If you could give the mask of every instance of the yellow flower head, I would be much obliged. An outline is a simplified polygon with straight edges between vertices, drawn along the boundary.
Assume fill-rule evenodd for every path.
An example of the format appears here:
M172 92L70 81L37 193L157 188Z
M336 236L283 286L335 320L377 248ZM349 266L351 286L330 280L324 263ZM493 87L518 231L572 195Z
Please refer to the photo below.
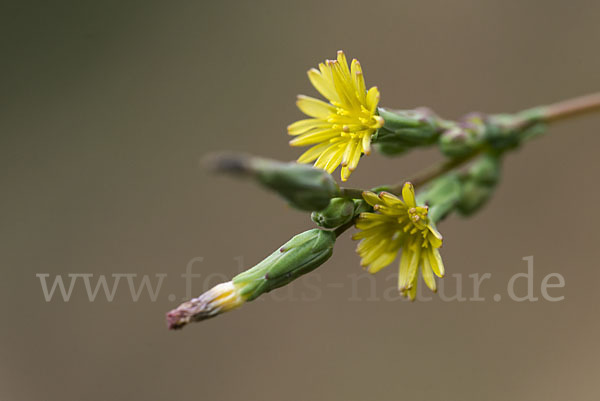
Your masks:
M361 239L357 251L361 259L361 265L367 268L370 273L375 273L393 262L399 250L402 250L399 271L398 287L403 295L415 300L418 276L417 271L420 266L425 284L433 291L437 291L434 276L443 277L444 273L444 268L438 248L442 246L442 237L428 218L428 207L416 205L413 185L407 182L402 189L402 200L387 192L382 192L377 195L371 192L364 192L363 197L374 209L375 213L362 213L355 226L362 231L354 235L353 239Z
M344 52L338 51L337 60L329 60L319 64L319 70L313 68L308 71L308 77L313 85L330 103L302 95L298 96L297 105L301 111L312 118L301 120L288 126L289 134L297 137L290 141L291 146L314 145L299 157L298 163L309 163L315 161L314 165L331 173L342 163L341 178L345 182L357 165L362 154L370 154L371 135L384 124L383 119L376 114L380 95L376 86L366 90L362 70L359 62L354 58L349 69Z

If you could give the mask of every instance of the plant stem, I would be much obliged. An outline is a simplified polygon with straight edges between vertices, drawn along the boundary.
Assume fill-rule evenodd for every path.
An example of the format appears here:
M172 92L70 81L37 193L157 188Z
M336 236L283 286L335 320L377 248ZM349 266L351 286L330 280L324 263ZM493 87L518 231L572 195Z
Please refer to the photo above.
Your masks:
M465 156L444 161L432 166L401 182L390 187L388 192L397 195L401 194L402 188L405 182L411 182L415 188L423 185L451 170L471 160L481 153L484 148L481 148ZM346 188L342 187L340 190L340 197L344 197L352 199L362 199L362 193L366 190L354 188Z
M541 107L542 113L541 119L545 122L552 122L573 117L578 115L600 110L600 92L595 93L570 99Z
M411 178L406 179L402 182L397 184L390 188L390 192L394 194L399 195L405 182L411 182L415 188L423 185L439 177L447 172L468 162L480 154L481 154L484 148L482 147L465 156L444 161L430 167L422 171Z
M590 112L600 111L600 92L594 93L554 103L549 105L536 107L517 113L517 120L513 128L516 129L523 129L540 122L546 123L550 123L566 119Z

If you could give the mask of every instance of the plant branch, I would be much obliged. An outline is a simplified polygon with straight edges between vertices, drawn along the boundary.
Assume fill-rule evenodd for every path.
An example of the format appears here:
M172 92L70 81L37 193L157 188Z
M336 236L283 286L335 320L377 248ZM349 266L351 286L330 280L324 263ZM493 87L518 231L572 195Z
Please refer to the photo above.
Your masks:
M518 118L517 122L514 126L515 129L523 129L540 122L546 123L550 123L566 119L595 111L600 111L600 92L590 94L557 102L549 105L536 107L517 113Z
M569 118L590 112L596 111L600 111L600 92L591 94L566 100L542 107L542 114L541 119L545 122L552 122Z

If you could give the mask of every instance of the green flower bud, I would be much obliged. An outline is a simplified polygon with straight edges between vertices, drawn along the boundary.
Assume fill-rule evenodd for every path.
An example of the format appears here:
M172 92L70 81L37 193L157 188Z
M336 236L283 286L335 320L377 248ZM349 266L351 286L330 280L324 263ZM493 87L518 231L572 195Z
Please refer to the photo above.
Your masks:
M325 171L308 165L293 163L285 163L264 159L256 158L252 160L252 167L256 174L258 181L265 186L275 191L285 198L293 206L299 209L308 211L321 210L327 207L334 196L339 193L339 188L333 177Z
M457 206L458 211L463 215L470 215L479 210L491 197L500 178L501 172L501 159L499 155L486 153L478 158L471 166L466 174L463 178L462 193L461 199Z
M373 144L378 153L388 156L397 156L409 150L411 148L404 144L389 142L381 141Z
M325 228L334 228L342 225L348 222L354 217L355 205L352 199L341 198L333 198L328 207L321 211L313 211L310 218L319 226Z
M372 206L369 205L365 200L361 199L355 199L353 200L354 204L354 216L357 216L364 212L369 212L373 210ZM377 192L386 191L388 187L380 187L386 189L382 189L375 191Z
M261 262L252 268L232 278L232 283L240 288L240 296L249 301L253 300L262 294L285 285L316 268L326 261L332 255L335 242L335 236L334 232L318 229L313 229L297 235Z
M461 157L470 154L486 140L486 125L481 115L475 114L467 115L464 120L459 123L450 125L441 135L439 139L440 150L449 157Z
M482 184L472 180L467 180L463 185L463 195L460 201L457 205L457 209L462 215L467 216L471 215L480 209L490 198L494 191L495 187Z
M250 269L236 276L230 281L216 285L198 297L185 302L166 314L169 329L180 329L190 322L208 319L223 313L240 307L245 303L253 300L262 294L285 285L299 277L313 270L326 261L332 254L335 241L335 236L334 232L317 229L313 229L297 235L261 262Z
M417 203L421 204L425 204L429 206L428 216L430 220L437 223L447 216L456 206L462 196L462 186L459 175L455 173L448 173L433 181L429 186L427 186L424 190L420 191L417 197Z
M327 207L331 199L339 194L339 188L333 177L324 170L315 168L309 165L293 163L284 163L272 160L234 154L232 155L218 155L210 160L211 164L215 170L232 174L253 177L262 185L276 192L285 199L293 206L299 209L308 211L321 210Z
M372 139L372 143L376 146L378 151L384 154L391 155L396 155L414 147L421 146L425 146L435 143L440 132L439 119L429 109L402 110L394 111L378 108L379 114L384 120L384 126L378 130Z
M478 158L471 166L468 171L468 176L479 183L491 186L495 185L499 181L501 172L501 161L499 156L486 153Z
M540 109L532 109L516 114L500 114L489 116L489 127L487 135L487 141L493 148L500 152L516 148L523 142L534 138L540 135L546 131L546 124L537 120L540 118L539 113ZM523 121L527 121L530 123L523 126Z

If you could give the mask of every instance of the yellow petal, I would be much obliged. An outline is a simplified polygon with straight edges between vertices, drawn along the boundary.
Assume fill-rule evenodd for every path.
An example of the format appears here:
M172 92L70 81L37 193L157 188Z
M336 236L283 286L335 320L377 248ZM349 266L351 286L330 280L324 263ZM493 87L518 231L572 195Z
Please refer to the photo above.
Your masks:
M366 266L370 264L380 256L389 244L389 239L385 239L378 242L364 254L363 259L362 257L361 265Z
M335 114L335 108L331 105L320 100L307 96L299 95L296 103L299 109L304 113L312 117L326 119L331 115L329 114Z
M408 280L410 284L411 285L415 284L419 265L420 259L420 250L417 246L412 252L410 263L408 270Z
M380 192L378 196L385 205L392 207L397 207L405 209L406 207L405 203L397 197L389 192L383 191L381 192Z
M335 137L339 136L339 131L330 129L329 130L325 130L307 133L301 135L293 139L289 142L291 146L300 146L311 145L322 142L327 141Z
M345 149L342 161L342 164L344 167L347 166L350 160L355 144L356 141L353 137L348 143Z
M442 246L442 235L438 232L436 228L430 224L427 228L431 234L427 236L428 239L431 244L433 248L438 248Z
M363 198L369 205L374 206L381 203L381 201L378 196L374 193L369 191L365 191L361 194Z
M362 154L362 145L360 141L354 141L352 145L353 147L350 157L348 168L350 171L354 171L356 168L358 164Z
M371 151L371 139L372 135L364 135L362 140L362 144L363 150L366 155L370 155Z
M333 143L319 156L315 163L315 167L325 169L330 173L334 171L337 166L336 166L331 169L327 169L325 168L333 158L334 159L338 157L339 153L343 151L339 143Z
M341 170L341 180L345 182L346 181L347 181L352 172L348 167L344 166Z
M350 72L348 68L348 65L347 60L343 51L339 50L337 53L337 60L339 64L338 64L343 74L343 78L346 79L350 78Z
M377 259L372 262L368 269L369 273L375 274L376 273L393 262L397 255L396 252L388 252L380 254Z
M324 120L312 118L310 119L305 119L297 121L289 125L287 129L290 135L298 135L309 132L313 130L326 128L332 126L332 124Z
M417 286L417 282L416 277L415 275L415 279L413 283L412 282L410 287L406 292L406 296L412 301L414 301L416 297Z
M434 279L432 268L427 257L426 257L424 258L423 259L423 264L421 268L423 279L426 285L434 292L436 292L436 286L435 277Z
M360 100L362 104L366 104L366 90L365 83L361 66L357 59L353 59L351 66L351 74L354 80L354 82L356 93Z
M346 77L342 66L341 66L339 61L335 61L330 63L333 69L332 72L333 81L337 92L340 98L340 101L344 109L351 110L360 106L359 102L355 95L355 92L348 73L348 76ZM348 69L347 64L345 69Z
M408 182L404 184L402 191L402 196L404 201L409 208L416 207L416 205L414 189L413 185L409 182Z
M298 159L298 163L309 163L317 159L330 145L330 143L324 142L310 148L301 155Z
M428 248L425 252L429 260L432 269L435 274L439 277L444 277L445 274L445 270L442 259L440 255L439 250L435 248Z
M371 113L374 113L376 109L379 102L380 95L377 87L373 87L368 90L366 97L366 106L367 110Z
M339 97L336 92L332 81L327 79L317 70L314 68L308 71L308 75L309 79L314 87L326 98L331 101L335 102L339 101Z
M343 153L340 149L335 155L330 158L329 162L325 165L324 169L330 173L332 173L341 163L343 155Z
M401 255L399 268L398 287L401 291L409 286L409 271L410 263L412 256L410 252L403 250Z

